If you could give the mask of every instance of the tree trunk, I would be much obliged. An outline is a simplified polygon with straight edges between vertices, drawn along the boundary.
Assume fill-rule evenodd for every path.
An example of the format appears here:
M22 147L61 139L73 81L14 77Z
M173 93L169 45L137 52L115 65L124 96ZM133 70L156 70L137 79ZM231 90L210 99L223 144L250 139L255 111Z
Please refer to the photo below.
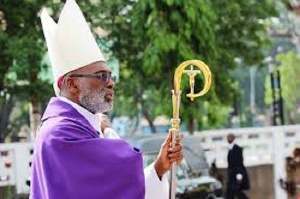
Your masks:
M140 108L142 112L143 117L148 121L149 125L150 128L152 133L155 134L153 133L157 133L157 131L152 119L150 117L149 113L144 104L143 93L142 89L141 91L140 89L137 93L137 96L140 103Z
M194 122L193 118L189 118L188 121L188 130L191 135L193 134L194 130Z
M30 101L29 112L30 122L31 140L29 141L34 142L36 137L37 129L40 123L41 115L41 104L38 97L36 92L35 89L31 89L29 93L30 93L30 98L29 103ZM37 83L38 81L38 72L33 70L30 75L29 80L30 80L30 84L33 85ZM37 60L33 57L30 57L33 59L30 59L33 66L34 64L37 68L40 63L36 61Z
M36 137L36 132L40 122L41 116L41 111L40 102L35 98L34 100L33 97L30 101L29 113L30 119L30 124L31 138L31 142L34 142Z
M132 119L135 120L135 123L133 127L130 132L130 136L133 136L137 133L140 126L140 121L139 123L140 117L137 116L136 119Z
M156 128L153 122L153 120L151 120L149 114L147 110L142 107L142 109L143 115L148 122L149 124L149 128L150 126L151 131L154 135L155 132L156 134L157 132Z
M7 131L7 127L9 122L9 118L15 103L13 96L9 95L11 94L4 93L4 94L1 98L3 99L0 99L0 143L4 142L5 136L6 138Z

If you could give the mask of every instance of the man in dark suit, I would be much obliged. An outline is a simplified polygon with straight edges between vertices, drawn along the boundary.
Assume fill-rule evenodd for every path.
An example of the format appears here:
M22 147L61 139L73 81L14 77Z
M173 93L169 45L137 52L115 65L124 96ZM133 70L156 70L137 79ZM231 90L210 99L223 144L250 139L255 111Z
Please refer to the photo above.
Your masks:
M250 188L249 178L248 177L247 172L243 163L243 149L233 142L235 138L234 134L228 134L227 136L227 140L229 144L228 148L229 148L228 155L228 159L227 180L227 199L232 199L236 198L241 199L248 199L247 195L243 191L246 190Z

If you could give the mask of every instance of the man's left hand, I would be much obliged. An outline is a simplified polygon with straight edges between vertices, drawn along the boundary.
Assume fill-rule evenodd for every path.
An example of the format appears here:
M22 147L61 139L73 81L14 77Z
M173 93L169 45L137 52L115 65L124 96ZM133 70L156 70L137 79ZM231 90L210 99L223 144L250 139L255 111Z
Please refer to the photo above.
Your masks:
M171 145L172 137L172 133L173 132L169 131L168 135L161 147L160 152L154 165L157 175L161 178L170 168L172 163L175 162L178 164L181 163L182 160L184 156L183 153L183 148L181 142L183 138L183 136L184 135L180 134L175 138L175 146L173 150Z

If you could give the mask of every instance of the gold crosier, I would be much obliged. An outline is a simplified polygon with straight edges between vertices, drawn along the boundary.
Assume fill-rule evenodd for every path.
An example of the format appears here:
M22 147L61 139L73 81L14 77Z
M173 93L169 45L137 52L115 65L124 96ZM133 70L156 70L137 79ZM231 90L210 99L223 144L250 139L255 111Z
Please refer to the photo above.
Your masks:
M177 68L174 75L174 90L172 90L173 115L173 117L171 120L171 127L170 131L172 132L172 148L174 148L175 144L174 140L179 133L180 129L180 120L179 116L180 100L181 93L180 86L181 82L182 74L185 73L189 75L190 91L186 96L190 98L193 102L195 97L199 97L207 93L210 88L211 84L211 73L209 67L203 62L199 60L187 60L180 64ZM176 163L171 164L170 186L169 195L169 199L175 199L176 176ZM198 93L194 94L195 80L195 76L203 72L204 78L204 88ZM195 66L200 70L194 70L193 66ZM188 70L185 70L188 66L192 67Z

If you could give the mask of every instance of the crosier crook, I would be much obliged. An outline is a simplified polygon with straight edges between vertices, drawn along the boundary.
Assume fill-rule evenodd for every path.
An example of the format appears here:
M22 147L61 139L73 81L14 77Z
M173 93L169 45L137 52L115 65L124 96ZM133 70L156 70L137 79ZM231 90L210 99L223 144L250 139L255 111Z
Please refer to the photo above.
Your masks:
M172 132L172 147L174 150L175 144L175 137L179 134L180 128L179 107L180 109L180 99L181 93L180 86L182 74L185 73L189 75L190 85L191 91L186 96L190 98L193 102L195 97L199 97L207 93L210 88L211 84L211 73L209 67L203 62L199 60L187 60L179 65L175 71L174 78L174 88L172 91L173 116L171 120L171 127L170 131ZM171 164L170 186L169 195L169 199L175 199L176 174L176 162ZM196 75L202 72L204 76L204 88L198 93L194 94L195 79L194 79ZM189 66L191 66L191 70L186 70L184 69ZM192 66L196 66L199 70L194 70Z

